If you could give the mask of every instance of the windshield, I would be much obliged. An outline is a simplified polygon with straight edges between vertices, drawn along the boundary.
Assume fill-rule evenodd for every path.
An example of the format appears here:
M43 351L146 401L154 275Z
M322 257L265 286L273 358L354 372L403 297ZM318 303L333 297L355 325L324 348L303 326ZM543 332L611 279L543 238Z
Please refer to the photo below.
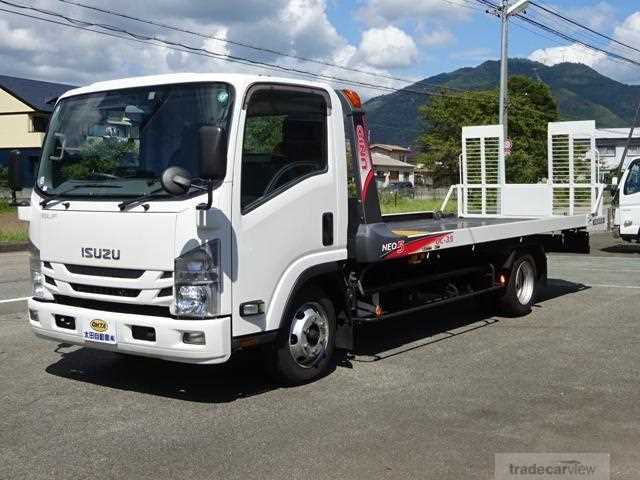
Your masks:
M222 126L228 131L232 101L232 88L226 84L188 84L156 86L96 93L62 99L53 112L37 176L37 187L47 195L98 197L126 197L153 194L166 195L159 187L160 174L169 166L185 167L196 180L199 175L199 129L204 126Z

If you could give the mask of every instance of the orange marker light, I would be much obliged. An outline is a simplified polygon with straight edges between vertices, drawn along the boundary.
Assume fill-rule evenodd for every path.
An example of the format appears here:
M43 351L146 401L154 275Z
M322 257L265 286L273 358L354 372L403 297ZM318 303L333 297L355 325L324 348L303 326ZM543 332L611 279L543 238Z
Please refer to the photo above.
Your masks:
M348 100L352 107L356 109L358 109L362 108L362 104L361 99L358 93L352 90L346 89L341 91L342 92Z
M499 279L500 284L504 286L505 284L506 286L507 280L505 274L500 274Z

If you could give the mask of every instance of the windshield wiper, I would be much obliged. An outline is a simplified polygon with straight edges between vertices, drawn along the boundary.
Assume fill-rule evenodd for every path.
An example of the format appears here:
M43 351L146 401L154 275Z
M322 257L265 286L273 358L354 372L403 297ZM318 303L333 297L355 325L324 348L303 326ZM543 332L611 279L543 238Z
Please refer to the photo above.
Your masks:
M165 190L162 188L158 188L141 196L121 202L118 206L121 211L123 211L130 205L138 203L143 202L154 197L156 193ZM145 209L145 212L148 208L148 205Z
M139 197L128 200L122 202L118 205L121 211L123 211L130 205L137 203L143 202L150 199L155 197L158 192L166 190L162 187L161 187ZM207 191L207 188L196 184L192 184L187 192L183 194L176 196L176 198L180 198L185 196L189 194L192 189L202 191ZM147 205L143 205L146 211L150 207ZM156 180L151 184L155 183L160 180Z
M119 185L114 185L94 184L88 183L90 184L81 184L75 185L59 193L53 195L41 201L40 204L45 209L49 203L59 199L68 193L80 188L123 188Z

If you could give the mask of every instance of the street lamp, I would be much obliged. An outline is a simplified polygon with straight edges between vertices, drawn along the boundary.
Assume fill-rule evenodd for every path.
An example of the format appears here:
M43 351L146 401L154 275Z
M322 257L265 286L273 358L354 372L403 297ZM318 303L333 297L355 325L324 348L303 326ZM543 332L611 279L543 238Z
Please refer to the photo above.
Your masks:
M529 5L529 0L519 0L509 7L509 0L502 0L502 4L499 11L502 24L501 45L501 60L500 83L500 99L499 122L503 127L505 142L508 137L508 113L507 109L508 97L508 21L511 16L517 15L524 11Z
M512 15L516 15L523 12L529 5L529 0L519 0L513 5L507 9L507 15L511 16Z

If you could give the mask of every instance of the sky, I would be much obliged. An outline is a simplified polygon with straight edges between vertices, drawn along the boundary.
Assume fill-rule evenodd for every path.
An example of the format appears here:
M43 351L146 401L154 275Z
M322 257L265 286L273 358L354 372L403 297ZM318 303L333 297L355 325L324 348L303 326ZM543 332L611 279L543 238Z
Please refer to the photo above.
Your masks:
M0 0L0 9L11 10L67 23L62 19L31 11L17 9L14 5L28 5L80 20L120 27L131 32L187 44L211 52L275 63L286 67L373 85L362 89L365 98L386 92L383 88L398 88L418 79L500 58L500 27L498 19L487 13L477 0L112 0ZM172 72L252 72L276 75L272 71L80 30L0 11L0 74L82 85L100 80ZM577 29L532 6L527 11L527 17L550 25L640 62L640 0L536 0L540 3L638 50L634 50ZM626 83L640 84L640 68L588 50L581 46L540 31L516 18L510 21L510 56L532 59L550 65L566 61L585 63L605 75ZM216 38L203 38L125 19L73 5L67 1L75 1L207 34ZM227 39L299 57L311 58L321 63L311 63L285 56L223 42ZM335 80L334 86L347 86Z

